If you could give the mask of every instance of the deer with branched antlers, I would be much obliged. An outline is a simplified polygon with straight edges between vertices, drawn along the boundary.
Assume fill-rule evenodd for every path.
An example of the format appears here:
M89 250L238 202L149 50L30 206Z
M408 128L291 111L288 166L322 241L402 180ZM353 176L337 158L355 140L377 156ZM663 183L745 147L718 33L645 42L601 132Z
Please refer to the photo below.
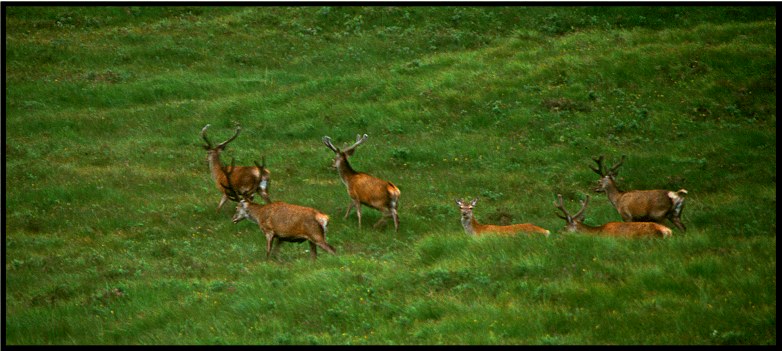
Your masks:
M269 196L270 178L270 172L265 166L265 156L261 165L254 161L255 166L239 166L232 169L231 181L237 191L243 194L249 194L250 200L256 192L263 198L266 203L272 203ZM221 152L225 149L226 145L235 139L241 131L241 127L237 126L233 136L221 143L214 145L207 139L206 131L210 124L206 124L201 131L200 135L206 143L203 147L207 150L207 159L212 177L218 189L223 194L216 210L219 211L226 201L230 198L226 193L223 184L227 184L223 167L220 157Z
M368 135L364 133L363 137L359 134L354 144L342 150L334 146L330 137L324 136L322 140L327 147L334 152L333 167L337 169L341 179L345 185L351 201L345 214L346 219L351 209L355 206L359 229L361 228L361 204L366 205L381 211L383 215L374 226L377 227L385 223L388 216L393 219L395 229L398 233L399 219L397 210L400 195L400 191L393 183L377 178L366 173L355 171L348 162L348 157L354 154L356 147L367 141Z
M570 215L564 207L562 195L558 193L557 200L554 204L564 215L557 214L557 216L565 220L567 225L563 228L567 232L578 232L588 234L601 236L634 238L653 237L657 237L668 238L672 236L672 232L670 228L660 224L652 222L609 222L600 226L590 226L582 223L584 216L584 212L589 202L590 197L587 195L580 210L574 215Z
M641 190L623 191L619 190L616 184L616 177L618 173L618 169L623 163L625 159L624 154L619 162L609 168L603 165L604 155L593 159L597 164L597 168L590 166L591 169L601 177L595 192L605 192L609 200L625 222L654 222L662 224L666 218L682 231L687 231L680 218L684 206L685 196L688 190L682 189L677 191L661 190Z
M225 194L232 200L238 202L232 221L235 224L247 218L257 224L266 237L266 256L268 260L274 248L278 252L281 242L290 242L299 243L309 241L311 260L317 260L317 246L332 254L336 254L336 250L326 242L327 227L329 220L329 216L313 208L291 204L279 201L263 205L257 204L251 201L249 192L239 190L231 184L231 174L234 169L233 162L231 166L222 168L226 174L225 179L226 183L221 185L225 190ZM272 245L276 239L277 245Z
M461 215L461 222L467 234L477 236L488 233L492 233L502 235L514 235L522 233L527 235L534 234L542 234L548 238L550 231L530 223L503 225L479 224L474 216L473 211L478 199L474 198L471 202L466 202L462 199L455 200L460 209Z

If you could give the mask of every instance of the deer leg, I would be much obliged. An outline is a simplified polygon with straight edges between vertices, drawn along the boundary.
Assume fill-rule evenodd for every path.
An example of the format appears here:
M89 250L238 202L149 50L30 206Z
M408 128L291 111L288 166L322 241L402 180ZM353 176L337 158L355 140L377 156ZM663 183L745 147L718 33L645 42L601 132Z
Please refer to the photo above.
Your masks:
M351 209L353 208L354 204L352 200L348 207L344 217L344 219L347 219L349 215Z
M228 199L227 195L223 194L223 195L220 201L216 210L216 212L219 212L221 208Z
M310 248L310 255L312 260L315 261L317 257L317 245L313 242L312 241L308 241Z
M277 244L273 246L272 251L272 256L275 257L279 257L279 252L281 244L282 246L283 241L282 241L277 237L275 241L276 243Z
M267 260L270 258L271 252L273 246L274 234L272 231L265 231L266 238L267 240L266 251L267 255L266 256Z
M388 211L387 212L383 212L383 214L379 220L374 224L374 227L377 228L382 224L385 224L386 220L387 222L387 217L390 217L392 212Z
M686 231L686 227L683 224L678 216L673 216L669 218L674 224L676 227L683 231Z
M336 254L336 250L323 240L322 239L316 241L315 244L328 252L332 254Z
M396 207L391 209L391 214L393 218L395 230L395 232L398 232L399 219Z
M358 220L359 229L361 229L361 203L359 202L355 202L356 212Z

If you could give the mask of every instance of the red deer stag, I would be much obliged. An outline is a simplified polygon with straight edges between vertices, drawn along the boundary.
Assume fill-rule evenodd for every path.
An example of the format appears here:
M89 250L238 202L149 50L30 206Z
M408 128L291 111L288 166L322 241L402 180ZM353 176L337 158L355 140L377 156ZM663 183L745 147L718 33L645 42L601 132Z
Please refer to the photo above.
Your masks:
M600 226L591 226L583 224L584 213L589 201L589 196L583 201L581 209L572 217L563 206L562 194L557 194L558 201L554 203L555 207L561 211L565 215L563 216L557 213L557 216L565 220L567 223L563 230L570 232L578 232L600 236L619 237L637 238L644 237L658 237L667 238L671 237L672 233L671 229L663 225L652 222L610 222Z
M625 222L654 222L662 224L666 218L682 231L686 231L686 227L682 223L680 218L684 203L687 190L681 189L675 192L667 190L643 190L623 191L619 190L616 184L617 169L621 166L625 159L624 154L620 161L609 169L603 166L604 155L594 159L598 167L589 166L595 173L599 174L601 178L595 191L606 193L609 200Z
M503 235L515 235L520 233L524 233L528 235L534 233L542 234L548 237L551 231L529 223L506 225L486 225L478 223L474 216L473 211L478 199L474 198L471 202L467 203L461 199L455 200L461 211L461 222L467 234L472 235L481 235L487 233L493 233Z
M355 148L365 142L369 135L365 134L363 136L357 135L357 140L353 145L345 149L341 150L333 145L330 137L324 136L322 140L327 147L334 152L333 166L337 169L342 181L346 186L351 201L344 218L348 218L351 208L355 207L358 219L359 229L361 228L361 204L367 205L380 211L384 214L375 225L375 228L386 222L387 217L393 217L395 231L398 232L399 219L397 210L400 194L400 190L392 183L353 169L348 162L348 157L355 153Z
M238 202L232 222L236 224L246 218L257 224L266 237L266 259L270 258L273 247L273 240L277 241L275 253L283 241L298 243L305 241L309 241L311 259L316 260L318 246L330 253L336 254L336 250L325 241L329 216L313 208L290 204L278 201L264 205L260 205L251 201L249 192L241 192L231 185L233 162L231 167L224 167L226 175L225 179L229 184L221 184L224 188L227 196L232 200Z
M232 176L231 183L235 185L238 192L249 194L251 200L255 193L259 193L266 203L271 203L268 192L270 183L270 171L265 168L265 159L264 157L262 166L255 162L256 167L250 166L239 166L232 170ZM207 157L212 177L218 189L223 195L217 207L218 212L224 204L229 198L225 192L225 188L221 185L226 183L222 163L220 159L220 154L225 148L227 144L235 139L240 133L241 127L237 126L236 130L234 135L220 144L214 145L207 139L206 131L210 124L206 124L201 131L200 135L206 143L204 147L208 152Z

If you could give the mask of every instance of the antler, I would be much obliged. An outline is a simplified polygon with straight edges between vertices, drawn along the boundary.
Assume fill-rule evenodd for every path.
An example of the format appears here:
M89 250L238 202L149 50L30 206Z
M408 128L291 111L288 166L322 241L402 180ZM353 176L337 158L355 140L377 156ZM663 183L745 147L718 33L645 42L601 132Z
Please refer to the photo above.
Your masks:
M227 140L213 147L211 142L208 139L206 135L206 131L209 126L210 128L210 124L208 124L203 127L201 132L200 134L206 143L205 148L208 149L221 149L225 147L228 143L232 141L238 136L241 129L241 126L237 125L236 130L234 135Z
M353 149L362 144L367 140L368 136L369 135L365 134L362 136L357 134L356 141L354 144L344 150L344 152L349 154Z
M605 176L603 163L604 157L604 155L602 155L597 158L593 157L592 158L597 164L598 168L595 168L591 165L589 166L594 172L598 174L602 177Z
M563 204L563 199L561 194L557 194L557 200L558 201L554 202L554 206L565 214L565 216L563 216L558 213L556 213L557 216L570 222L570 218L572 218L564 207Z
M575 216L572 217L575 219L579 219L583 217L583 213L585 210L589 202L590 198L589 194L588 196L587 194L584 201L581 201L582 205L581 209L577 212Z
M616 164L612 166L610 170L608 170L608 174L615 176L618 174L617 170L623 163L625 159L626 155L622 155L620 161Z
M339 152L339 148L338 150L333 144L332 145L331 138L327 136L324 136L322 139L323 143L330 149L334 152L337 153Z
M228 183L227 185L220 182L221 186L225 189L225 193L228 198L234 201L239 202L242 200L250 200L250 194L245 193L241 193L232 185L231 180L231 174L235 168L235 160L233 157L230 168L227 166L222 168L225 175L226 180Z
M558 193L557 198L557 202L554 203L555 207L560 210L565 214L565 218L558 213L556 215L561 218L566 220L569 223L580 218L583 214L588 204L590 197L588 194L583 202L582 200L582 206L580 210L572 217L564 207L562 195Z
M262 156L262 164L259 165L257 161L253 160L254 163L258 169L262 173L263 169L265 169L265 156Z

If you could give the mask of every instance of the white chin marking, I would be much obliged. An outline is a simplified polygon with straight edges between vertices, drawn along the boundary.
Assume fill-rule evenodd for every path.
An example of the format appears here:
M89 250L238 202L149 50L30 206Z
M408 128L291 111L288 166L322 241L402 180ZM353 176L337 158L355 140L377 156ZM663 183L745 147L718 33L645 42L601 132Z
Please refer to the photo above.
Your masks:
M267 186L268 186L268 182L266 180L262 180L264 181L261 181L259 185L262 190L266 190Z

